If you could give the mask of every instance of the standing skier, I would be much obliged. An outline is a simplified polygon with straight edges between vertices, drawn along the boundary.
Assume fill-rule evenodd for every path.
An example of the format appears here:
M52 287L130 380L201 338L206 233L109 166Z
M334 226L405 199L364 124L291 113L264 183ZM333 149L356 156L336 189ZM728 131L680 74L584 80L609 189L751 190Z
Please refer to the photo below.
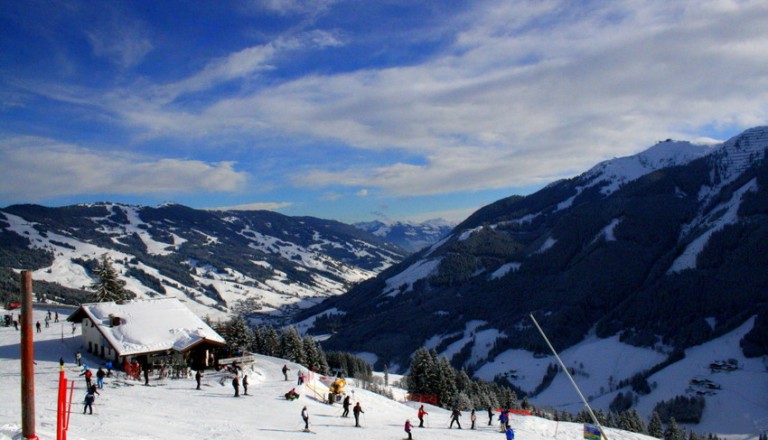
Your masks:
M489 406L488 409L488 426L492 426L492 421L494 414L491 406Z
M93 412L92 405L95 399L95 397L94 393L89 390L85 397L84 401L84 405L83 414L85 414L87 409L89 412L89 414L93 414Z
M342 417L348 417L350 404L350 396L346 395L343 401L343 409Z
M451 420L449 428L450 430L455 422L458 426L458 429L462 429L462 428L459 421L459 417L461 416L461 412L456 408L452 411L451 416Z
M286 381L290 380L288 378L288 371L290 371L290 370L287 365L288 364L284 364L284 366L282 369L283 374L284 376L284 380Z
M305 424L304 432L308 432L310 431L309 426L309 419L308 410L306 406L304 406L301 413L302 418Z
M360 427L359 421L359 417L361 413L365 413L364 412L361 407L359 402L358 401L353 409L353 413L355 418L355 427Z
M197 385L196 390L200 390L201 384L202 375L201 370L197 369L199 370L196 371L195 378Z
M471 428L469 429L475 430L476 420L477 418L475 413L475 409L473 409L472 408L470 417L471 423Z
M238 376L236 375L235 375L232 381L232 385L234 389L234 397L239 397L239 385L240 385Z
M247 391L248 389L248 376L246 375L244 375L242 383L244 392L243 394L246 395L248 395Z
M106 374L103 369L100 366L99 368L96 375L97 379L97 385L99 389L103 389L104 382L104 378Z
M424 404L423 406L422 404L418 410L417 416L420 422L419 427L422 428L424 427L424 415L428 415L424 408Z
M407 433L408 437L409 440L412 440L412 433L411 435L412 426L410 422L410 420L406 420L404 427L405 432Z

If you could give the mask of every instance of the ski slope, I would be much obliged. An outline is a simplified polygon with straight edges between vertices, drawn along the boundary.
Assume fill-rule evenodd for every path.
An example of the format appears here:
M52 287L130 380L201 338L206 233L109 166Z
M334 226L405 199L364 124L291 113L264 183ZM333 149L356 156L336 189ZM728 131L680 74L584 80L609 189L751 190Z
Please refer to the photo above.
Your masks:
M73 335L64 311L60 311L62 321L35 334L35 377L36 433L40 439L55 439L56 401L60 357L64 356L66 376L76 382L68 436L69 440L122 440L295 439L307 437L319 440L362 439L404 439L403 423L408 419L417 424L415 403L401 403L350 385L346 389L355 402L359 401L365 413L361 417L362 428L354 428L354 417L341 418L341 405L326 405L311 396L310 386L321 392L326 389L316 377L310 385L298 387L301 397L295 401L287 401L281 396L296 385L295 379L299 366L289 362L290 381L284 381L281 370L285 360L259 355L254 365L245 367L243 373L248 375L250 396L235 398L229 378L220 385L222 374L206 371L201 389L196 391L194 379L150 379L151 386L125 378L122 374L105 380L105 387L96 398L93 415L82 415L82 399L84 395L84 380L78 376L81 370L74 363L74 352L83 351L84 362L95 369L100 364L100 359L90 357L81 346L79 327ZM0 440L21 439L19 332L12 327L0 327ZM505 438L496 425L489 428L485 411L478 412L478 430L470 431L469 412L464 412L461 420L464 430L448 429L449 411L427 406L426 429L415 428L414 439L474 439ZM518 440L569 440L582 438L582 426L574 423L558 423L537 418L513 415L512 422ZM652 438L643 435L608 429L609 440L648 440ZM305 404L309 410L312 434L302 433L303 424L300 414ZM46 310L35 310L35 320L43 321Z

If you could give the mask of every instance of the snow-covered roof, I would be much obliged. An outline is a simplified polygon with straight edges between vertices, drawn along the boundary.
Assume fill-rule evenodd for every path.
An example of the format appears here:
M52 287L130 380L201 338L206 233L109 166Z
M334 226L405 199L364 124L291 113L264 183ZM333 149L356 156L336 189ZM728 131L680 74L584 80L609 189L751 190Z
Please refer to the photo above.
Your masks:
M224 339L176 298L161 298L155 299L136 300L120 304L113 302L83 304L68 320L78 322L87 317L92 320L100 332L120 356L169 350L183 351L203 341L219 345L225 345ZM112 325L114 318L120 318L120 325Z

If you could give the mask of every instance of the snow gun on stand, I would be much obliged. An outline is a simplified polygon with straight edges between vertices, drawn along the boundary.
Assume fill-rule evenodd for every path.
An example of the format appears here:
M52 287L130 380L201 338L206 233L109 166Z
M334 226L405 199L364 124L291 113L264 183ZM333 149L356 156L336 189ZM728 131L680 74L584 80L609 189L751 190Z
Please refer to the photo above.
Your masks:
M341 400L341 396L346 393L343 391L346 385L346 380L343 378L328 378L330 383L326 384L329 390L328 399L328 403L332 404ZM324 382L322 378L320 382Z

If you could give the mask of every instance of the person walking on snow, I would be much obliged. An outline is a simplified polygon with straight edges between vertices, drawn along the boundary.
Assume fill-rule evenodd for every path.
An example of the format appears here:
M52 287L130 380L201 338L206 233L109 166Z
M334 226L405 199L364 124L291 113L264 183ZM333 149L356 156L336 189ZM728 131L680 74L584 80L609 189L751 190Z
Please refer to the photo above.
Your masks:
M412 433L411 435L412 426L410 422L410 420L406 420L404 427L405 432L407 433L408 437L409 440L412 440Z
M284 364L284 368L283 366L282 371L283 372L285 381L288 381L288 371L290 371L290 370L287 365L288 364Z
M461 413L457 408L452 411L451 416L451 420L449 428L450 430L455 422L458 426L458 429L462 429L459 420L460 415L461 417Z
M246 375L244 375L242 383L244 392L243 394L246 395L248 395L247 391L248 389L248 376Z
M84 405L83 414L85 414L87 409L92 416L93 412L92 405L95 399L95 395L90 391L86 394L84 401Z
M301 413L302 418L305 424L304 432L308 432L310 431L309 426L309 418L308 411L306 406L304 406Z
M353 413L355 418L355 427L360 427L359 422L359 418L360 414L364 412L361 407L359 402L358 401L353 409Z
M348 417L350 404L350 396L346 395L343 401L343 409L342 417Z
M97 386L99 389L103 389L104 382L104 378L106 374L103 369L100 366L99 368L96 375L97 379Z
M75 355L75 359L77 366L81 366L81 354L78 350Z
M475 430L476 428L476 420L477 418L475 413L475 409L473 409L472 408L470 417L471 423L471 430Z
M196 390L200 390L201 384L202 375L201 370L197 369L199 370L196 371L195 378L197 385Z
M492 421L494 414L491 406L489 406L488 411L488 426L492 426Z
M429 414L424 410L424 405L421 405L419 409L418 410L417 416L420 422L419 427L422 428L424 427L424 416Z
M232 381L232 385L234 389L234 397L239 397L239 380L237 375L235 375Z
M37 333L40 333L41 331L41 326L40 321L37 321L36 324L36 329Z

